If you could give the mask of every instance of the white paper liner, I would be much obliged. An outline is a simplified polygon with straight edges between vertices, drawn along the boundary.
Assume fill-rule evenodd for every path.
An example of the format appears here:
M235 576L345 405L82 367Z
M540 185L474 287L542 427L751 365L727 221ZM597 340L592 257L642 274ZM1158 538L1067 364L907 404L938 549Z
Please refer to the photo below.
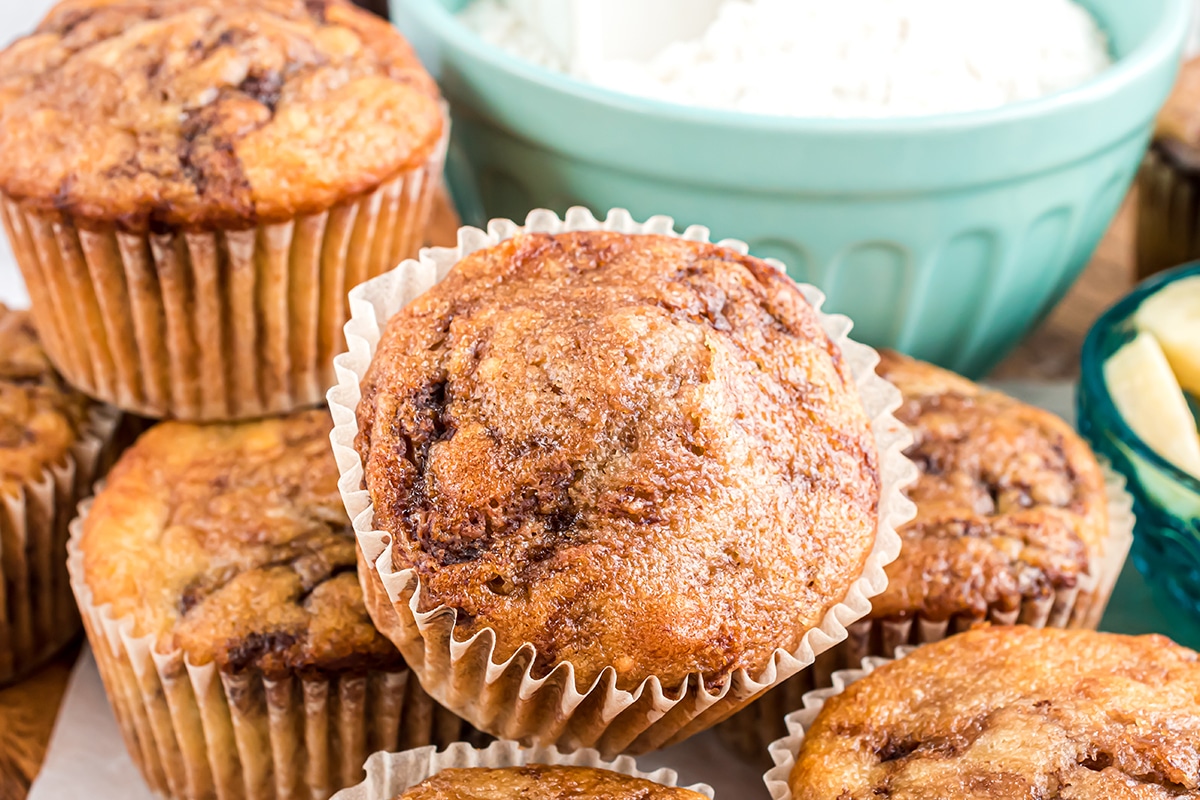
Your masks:
M214 664L193 665L180 649L164 653L157 649L154 635L136 636L133 616L116 617L110 605L97 606L85 581L80 536L93 500L81 502L78 517L71 522L67 549L70 580L105 688L130 755L155 795L186 800L274 800L279 797L324 800L339 789L363 779L362 763L371 752L432 744L445 746L462 738L467 730L462 720L434 703L408 670L328 677L293 675L281 680L268 680L254 670L234 676L220 672Z
M788 735L768 745L768 751L774 765L762 778L773 800L792 800L788 780L803 742L805 733L811 726L828 699L841 693L845 688L870 674L881 666L908 655L915 648L907 646L896 649L893 658L874 656L864 659L859 669L838 670L831 676L832 686L806 693L802 699L802 707L785 718Z
M67 380L89 395L143 416L198 421L225 421L280 414L320 404L334 380L332 357L344 348L345 298L349 289L418 253L439 187L450 126L447 115L443 139L425 164L324 212L244 230L138 234L122 232L111 226L87 230L67 216L26 211L17 200L0 194L0 214L30 294L32 309L48 355Z
M366 762L367 778L362 783L339 792L333 800L391 800L401 793L446 769L481 767L495 768L516 767L532 764L581 766L604 769L671 787L679 786L676 771L664 768L653 772L641 772L632 758L625 756L606 761L596 750L584 749L566 755L553 747L523 748L513 741L498 741L481 750L464 743L453 744L442 753L432 746L395 754L375 753ZM695 784L686 788L712 798L714 790L706 784Z
M338 383L327 395L335 424L330 437L341 474L340 488L360 546L360 576L375 625L397 644L428 693L481 729L507 739L568 750L592 746L605 755L646 752L680 741L719 722L759 694L812 664L818 655L847 637L846 626L869 613L870 600L887 586L884 567L898 556L901 542L895 528L912 519L916 511L902 490L916 478L916 469L902 453L911 442L911 432L891 415L900 405L900 391L875 373L876 352L848 338L852 322L844 316L819 313L825 296L811 285L799 287L852 368L877 441L882 489L877 537L861 576L850 587L844 601L831 609L818 627L808 632L794 652L776 650L768 666L756 677L740 669L713 693L693 674L679 687L664 687L656 676L648 679L632 692L617 689L615 671L609 668L583 693L577 689L573 664L561 661L545 678L533 678L534 648L528 643L505 662L494 660L495 634L489 627L463 642L454 639L455 612L446 606L419 612L420 583L412 570L394 571L386 534L375 529L372 502L363 485L363 466L354 446L361 384L388 318L443 278L453 265L469 254L522 233L597 230L677 236L672 219L660 215L638 224L625 209L614 209L600 222L585 208L571 208L562 220L544 208L530 213L523 227L509 220L491 220L487 230L460 228L457 248L430 248L390 272L355 288L350 295L351 319L345 327L349 351L335 358ZM708 242L709 229L692 225L681 236L685 240ZM727 239L720 244L745 255L747 244Z
M0 684L14 681L48 659L79 632L80 623L65 567L68 527L80 498L89 493L94 482L107 468L111 460L113 441L121 417L118 411L105 405L91 407L86 425L61 461L45 468L37 480L24 484L16 494L0 496Z
M1097 629L1132 544L1135 521L1132 497L1126 489L1126 479L1114 470L1105 458L1097 457L1105 481L1108 521L1108 532L1101 557L1089 565L1089 573L1081 578L1074 587L1059 589L1054 595L1026 599L1016 611L1006 612L993 607L983 619L961 615L945 620L929 620L918 615L908 620L863 619L850 625L848 639L823 654L813 668L792 678L718 726L722 739L747 759L766 758L766 744L782 735L782 720L787 713L799 708L805 692L829 686L834 672L847 669L869 657L884 657L895 652L898 647L936 642L985 620L994 624L1024 624L1041 628L1078 628Z

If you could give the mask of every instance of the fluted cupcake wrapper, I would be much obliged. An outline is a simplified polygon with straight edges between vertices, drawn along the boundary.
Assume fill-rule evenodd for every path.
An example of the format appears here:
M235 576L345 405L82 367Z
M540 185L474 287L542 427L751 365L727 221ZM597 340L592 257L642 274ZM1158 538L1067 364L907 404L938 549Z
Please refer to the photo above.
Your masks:
M109 226L88 229L69 216L29 211L14 199L0 194L3 221L32 301L32 310L48 355L68 381L89 395L143 416L198 421L225 421L280 414L320 404L333 379L332 358L344 348L342 329L347 317L346 295L350 288L389 269L419 250L440 182L446 144L445 137L427 163L326 211L244 230L134 234Z
M802 697L799 709L786 717L787 735L769 744L768 751L774 766L766 772L763 779L773 800L791 800L792 796L788 780L796 762L796 757L802 747L805 734L815 721L826 701L844 691L846 687L864 678L883 665L907 655L915 648L904 645L893 652L894 659L875 655L863 659L859 668L835 671L831 677L831 686L805 693Z
M507 220L492 220L487 229L461 228L457 248L434 248L350 292L352 318L346 327L349 352L334 359L339 383L328 394L335 425L331 438L341 474L340 488L357 535L360 552L360 575L373 621L399 648L430 694L481 729L506 739L570 750L592 746L605 755L646 752L680 741L717 723L766 690L812 664L818 655L847 637L847 627L870 612L870 598L886 588L885 566L897 557L901 544L896 529L916 513L902 490L916 478L916 468L902 455L912 436L891 414L901 404L899 390L875 374L876 352L849 339L850 319L819 312L824 296L812 286L800 287L852 369L876 438L882 487L877 536L862 574L853 581L843 601L833 607L792 653L779 648L760 674L737 671L712 691L697 674L678 685L667 686L652 676L631 692L616 688L616 670L609 668L580 692L573 663L562 661L541 679L532 675L537 650L528 642L503 663L495 659L495 633L490 627L463 641L455 640L456 611L446 606L420 612L421 583L413 571L393 569L388 535L376 529L370 496L363 486L363 466L354 446L361 383L388 318L440 280L464 256L521 233L595 230L677 236L672 219L658 216L637 224L626 210L612 210L602 222L584 208L572 208L562 220L546 209L532 212L523 227ZM708 229L693 225L681 235L690 241L709 241ZM720 243L745 254L744 243L728 240Z
M86 426L61 462L46 467L36 480L24 484L15 494L0 496L0 685L17 679L45 661L80 632L79 615L71 594L65 563L68 527L80 499L89 493L96 478L108 468L113 455L113 442L121 416L114 408L97 405L90 410Z
M513 741L498 741L481 750L459 742L440 753L432 746L400 753L375 753L366 762L367 778L361 783L338 793L333 800L392 800L405 791L446 769L479 767L494 768L517 767L532 764L579 766L605 769L671 787L678 787L678 776L675 771L663 768L653 772L640 772L634 759L626 756L607 761L595 749L581 749L567 755L552 747L523 748ZM714 790L706 784L696 784L686 788L712 798Z
M90 499L80 505L79 516L72 522L67 561L71 582L103 682L129 752L151 789L159 796L189 800L270 800L286 798L322 800L363 778L363 762L372 751L454 743L469 732L462 720L434 703L408 670L327 677L294 674L282 679L267 679L255 671L227 675L212 664L192 665L182 650L158 651L155 636L137 636L132 617L118 617L108 605L97 606L85 579L79 538L91 504Z
M1090 563L1088 573L1073 586L1044 596L1027 598L1013 611L994 604L983 617L959 615L941 621L917 615L906 620L864 619L850 625L847 640L819 656L813 668L793 677L717 727L722 739L747 760L766 759L766 745L784 734L784 715L800 707L805 693L831 685L833 673L861 664L866 657L887 657L903 646L936 642L985 621L995 624L1021 624L1041 628L1097 628L1132 545L1134 524L1133 499L1126 489L1126 479L1112 469L1107 460L1100 459L1107 497L1108 529L1103 555Z

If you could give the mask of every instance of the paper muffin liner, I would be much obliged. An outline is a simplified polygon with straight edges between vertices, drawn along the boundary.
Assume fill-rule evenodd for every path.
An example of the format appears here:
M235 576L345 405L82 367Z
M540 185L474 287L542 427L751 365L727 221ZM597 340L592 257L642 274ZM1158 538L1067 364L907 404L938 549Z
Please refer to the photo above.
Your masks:
M366 762L367 777L361 784L340 791L333 800L392 800L405 791L446 769L483 767L490 768L518 767L533 764L578 766L604 769L671 787L678 787L678 776L675 771L663 768L653 772L641 772L632 758L625 756L606 761L595 749L583 749L567 755L552 747L524 748L513 741L498 741L481 750L459 742L440 753L435 747L427 747L400 753L375 753ZM706 784L695 784L686 788L712 798L714 790Z
M213 664L193 665L181 649L160 652L154 635L137 636L133 617L115 615L110 605L97 605L85 580L81 544L82 527L93 503L90 499L80 504L67 547L70 580L106 691L129 752L149 786L158 796L188 800L273 800L277 798L324 800L341 788L362 780L364 761L371 752L429 745L445 746L471 734L463 721L435 703L422 689L409 670L376 671L325 677L295 674L282 679L267 679L255 670L226 675Z
M0 195L0 213L31 298L32 310L48 355L68 381L89 395L143 416L198 421L225 421L281 414L321 403L334 378L332 358L343 349L348 290L418 252L440 183L446 145L445 137L427 163L324 212L243 230L133 234L108 226L86 229L69 216L29 211L11 197Z
M792 653L779 648L759 675L740 670L711 693L696 674L677 686L666 686L653 675L631 692L617 689L615 671L609 668L581 693L576 683L574 665L564 660L542 679L532 676L537 651L528 642L503 663L495 659L495 633L490 627L462 642L453 638L457 612L443 605L425 613L419 610L420 582L413 571L393 569L388 535L375 529L372 502L363 485L363 466L354 446L361 384L388 318L440 280L464 256L522 233L597 230L677 236L671 218L659 216L639 224L623 209L612 210L602 222L584 208L572 208L562 220L548 210L532 211L523 227L507 220L493 220L485 230L460 228L457 248L434 248L350 292L351 319L346 328L349 351L334 360L339 382L328 394L335 425L331 438L341 474L340 487L360 547L360 576L375 625L396 643L428 693L481 729L504 738L569 751L590 746L605 755L644 752L666 746L714 725L766 690L812 664L819 655L847 636L847 626L870 612L870 598L886 588L885 566L897 557L901 542L895 528L913 518L915 509L902 490L916 478L916 469L902 453L912 440L909 430L891 415L901 402L898 390L875 373L876 351L849 339L850 319L818 311L825 297L812 286L800 287L831 339L838 344L854 374L877 441L882 488L876 541L861 575L854 580L842 602L833 607ZM683 239L708 242L708 229L693 225L682 234ZM728 239L720 244L746 254L746 244Z
M894 659L875 655L862 660L860 668L835 671L831 676L831 686L805 693L802 697L799 709L786 717L786 735L768 746L769 755L774 765L764 776L764 782L773 800L791 800L789 778L804 740L805 732L810 729L827 700L841 693L847 687L870 674L881 666L908 655L914 648L906 645L893 651Z
M1099 460L1107 495L1108 529L1103 554L1089 565L1089 571L1074 587L1061 589L1049 596L1025 599L1015 612L992 607L984 617L958 615L946 620L931 620L918 615L905 620L863 619L850 625L847 640L822 654L813 668L791 678L718 726L719 735L728 745L749 761L766 759L766 744L784 735L784 716L801 707L805 693L830 686L834 672L854 667L870 657L888 657L900 646L933 643L985 621L997 624L1025 624L1038 628L1097 628L1132 545L1134 524L1133 500L1126 488L1126 481L1102 456Z
M79 633L79 615L71 592L65 564L68 527L80 499L90 493L93 483L111 464L121 414L111 407L96 405L91 408L86 424L61 462L47 466L36 480L24 483L16 493L0 496L0 685L14 681L47 660Z
M1137 177L1138 215L1136 241L1136 264L1139 279L1200 258L1200 172L1179 167L1155 145L1145 156Z

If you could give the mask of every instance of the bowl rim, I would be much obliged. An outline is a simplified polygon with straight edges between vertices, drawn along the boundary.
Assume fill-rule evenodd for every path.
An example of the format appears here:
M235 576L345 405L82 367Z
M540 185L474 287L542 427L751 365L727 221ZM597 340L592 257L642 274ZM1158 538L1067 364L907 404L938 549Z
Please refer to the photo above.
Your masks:
M1102 352L1102 340L1109 331L1130 319L1143 301L1169 284L1181 279L1200 275L1200 260L1181 265L1153 276L1139 283L1134 289L1106 311L1093 325L1086 336L1081 356L1080 384L1082 392L1086 392L1090 401L1097 404L1102 415L1108 420L1110 428L1122 444L1130 448L1140 457L1195 494L1200 494L1200 477L1194 476L1172 463L1149 446L1132 429L1116 408L1103 375L1103 366L1106 360Z
M729 109L698 107L625 93L588 83L569 75L559 73L520 58L491 43L463 25L439 0L409 0L405 5L456 48L490 65L549 91L567 94L624 112L649 115L668 121L781 132L802 131L836 134L907 134L934 131L948 132L1026 120L1095 103L1138 82L1160 65L1163 59L1184 46L1192 13L1190 0L1163 0L1163 14L1142 43L1098 74L1080 85L1038 98L1023 100L992 108L940 114L869 118L802 117L743 112Z

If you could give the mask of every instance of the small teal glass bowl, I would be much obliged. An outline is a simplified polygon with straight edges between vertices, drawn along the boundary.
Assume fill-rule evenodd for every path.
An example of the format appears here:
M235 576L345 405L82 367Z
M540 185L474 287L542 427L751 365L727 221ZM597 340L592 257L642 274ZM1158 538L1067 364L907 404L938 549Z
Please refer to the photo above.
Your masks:
M1105 28L1117 59L1115 66L1077 89L992 110L921 118L844 120L787 118L690 107L617 93L539 68L484 42L453 17L468 0L391 0L392 17L411 40L450 101L454 128L448 175L465 221L478 225L492 217L521 219L536 206L562 212L576 204L600 213L623 206L640 219L659 213L710 227L715 237L747 240L754 255L779 258L794 278L818 285L828 295L827 307L855 319L855 336L872 345L894 347L976 378L988 371L1057 303L1086 263L1118 208L1145 151L1155 115L1174 81L1188 28L1191 0L1082 0Z
M1182 609L1200 618L1200 481L1171 464L1141 441L1117 412L1105 383L1103 370L1106 360L1137 334L1132 319L1142 301L1173 281L1200 274L1200 261L1158 275L1144 282L1101 317L1088 334L1082 354L1082 369L1077 395L1079 429L1097 453L1107 456L1117 470L1125 476L1134 499L1137 521L1131 559L1146 578L1157 601L1167 610Z

